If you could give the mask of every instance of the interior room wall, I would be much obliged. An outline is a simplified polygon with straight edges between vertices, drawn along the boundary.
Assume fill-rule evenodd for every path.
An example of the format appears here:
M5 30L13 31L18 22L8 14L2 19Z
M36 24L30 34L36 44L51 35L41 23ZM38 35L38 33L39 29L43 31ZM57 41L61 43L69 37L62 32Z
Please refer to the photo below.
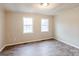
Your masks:
M13 44L25 43L29 42L42 40L49 39L54 37L54 17L52 16L43 15L39 14L27 13L11 12L6 12L6 27L5 25L6 29L6 44L10 45ZM34 25L33 23L34 27L34 33L28 33L24 34L23 31L23 17L33 17L34 21ZM40 25L41 19L42 18L48 18L49 20L49 32L41 32L40 26L41 24Z
M79 7L75 7L75 8L68 10L63 11L59 13L59 14L55 16L55 26L56 34L55 32L56 37L54 37L58 40L71 45L75 47L79 48Z
M4 47L5 43L5 17L4 13L5 15L4 10L0 5L0 50L1 52Z

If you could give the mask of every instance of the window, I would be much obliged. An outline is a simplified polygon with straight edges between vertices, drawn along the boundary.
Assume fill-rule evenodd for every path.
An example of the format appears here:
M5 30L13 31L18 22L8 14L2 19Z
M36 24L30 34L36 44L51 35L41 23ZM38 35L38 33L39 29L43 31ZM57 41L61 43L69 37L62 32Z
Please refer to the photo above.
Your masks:
M48 19L42 19L41 22L41 32L48 32Z
M32 33L33 31L33 19L30 17L24 17L23 20L23 33Z

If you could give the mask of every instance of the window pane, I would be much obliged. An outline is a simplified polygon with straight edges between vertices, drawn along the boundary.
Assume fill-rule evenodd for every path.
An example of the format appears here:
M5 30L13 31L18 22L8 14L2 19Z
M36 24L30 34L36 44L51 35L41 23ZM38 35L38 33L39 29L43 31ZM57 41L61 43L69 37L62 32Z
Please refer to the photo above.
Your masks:
M41 25L42 24L43 25L47 25L48 27L48 19L42 19Z
M32 26L24 26L24 33L31 32L32 32Z
M32 18L27 18L26 16L23 20L23 25L24 23L23 28L24 26L23 31L25 33L29 33L33 32L33 27L32 29L33 25L32 22Z
M48 26L42 26L41 31L48 31Z
M29 18L25 17L23 21L24 23L24 25L32 25L32 18Z
M48 30L48 19L42 19L41 22L41 31L43 32L47 32Z

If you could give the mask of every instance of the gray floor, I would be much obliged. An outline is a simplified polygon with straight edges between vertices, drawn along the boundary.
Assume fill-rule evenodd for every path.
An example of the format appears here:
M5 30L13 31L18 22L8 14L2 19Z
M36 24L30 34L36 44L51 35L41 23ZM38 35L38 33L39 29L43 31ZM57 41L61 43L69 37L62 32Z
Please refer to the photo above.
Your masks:
M79 56L79 49L77 49L75 48L60 42L56 40L48 40L44 41L36 42L24 44L14 46L6 47L0 54L2 56Z

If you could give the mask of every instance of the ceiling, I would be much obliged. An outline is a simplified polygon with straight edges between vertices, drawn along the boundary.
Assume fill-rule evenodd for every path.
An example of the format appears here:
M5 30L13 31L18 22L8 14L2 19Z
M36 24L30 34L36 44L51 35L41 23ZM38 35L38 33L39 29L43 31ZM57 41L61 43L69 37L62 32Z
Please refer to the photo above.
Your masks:
M5 8L6 11L19 12L24 12L28 13L26 12L33 13L38 13L48 15L54 15L61 11L73 8L78 7L79 7L79 3L50 3L48 7L43 7L39 4L41 3L2 3L4 4L0 4Z

